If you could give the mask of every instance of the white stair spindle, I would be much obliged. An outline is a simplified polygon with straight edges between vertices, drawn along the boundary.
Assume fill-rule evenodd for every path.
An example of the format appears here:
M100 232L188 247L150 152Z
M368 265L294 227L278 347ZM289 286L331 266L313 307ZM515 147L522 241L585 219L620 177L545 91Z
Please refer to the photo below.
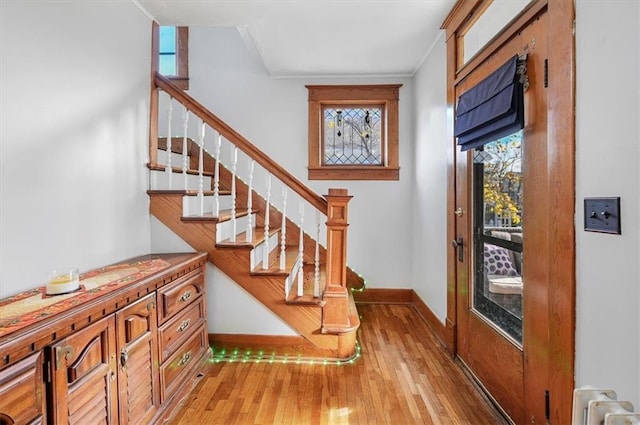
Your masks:
M284 270L286 266L286 214L287 192L287 188L285 185L282 190L283 203L282 216L282 220L280 233L281 237L280 246L280 260L279 269Z
M285 300L288 300L290 291L289 279L288 277L285 281L284 290L285 288Z
M314 276L314 297L319 297L320 295L319 285L320 281L320 252L319 248L320 228L320 221L321 219L320 212L316 210L316 236L315 253Z
M188 176L187 172L188 168L187 135L189 115L189 110L185 106L183 117L183 135L182 158L182 169L184 180L184 189L187 190L188 188Z
M173 189L172 188L172 176L173 172L172 167L172 125L173 103L173 98L169 96L168 121L167 128L166 151L166 158L167 156L165 171L168 175L168 180L169 190Z
M303 269L304 265L304 256L303 258L304 250L304 204L301 199L300 206L300 226L299 249L299 256L300 266L298 270L298 285L297 292L299 297L302 297L304 294L304 273Z
M201 131L199 145L199 160L198 169L199 177L198 196L200 203L200 216L202 217L204 214L204 187L203 164L204 146L205 128L205 124L203 120L201 126Z
M218 136L215 154L214 182L214 212L213 216L217 218L219 215L220 208L219 191L219 163L222 137L219 133Z
M263 251L263 259L262 266L263 270L267 270L269 267L269 252L270 254L269 240L270 211L271 182L271 174L267 174L266 183L267 187L267 191L265 207L264 234Z
M253 207L252 202L252 187L255 161L251 159L249 170L249 179L247 201L247 217L246 234L246 238L247 242L252 243L253 241L253 218L252 211Z
M232 166L231 189L231 225L232 229L231 236L231 242L236 242L237 227L236 214L236 176L237 166L238 148L234 147L232 154Z

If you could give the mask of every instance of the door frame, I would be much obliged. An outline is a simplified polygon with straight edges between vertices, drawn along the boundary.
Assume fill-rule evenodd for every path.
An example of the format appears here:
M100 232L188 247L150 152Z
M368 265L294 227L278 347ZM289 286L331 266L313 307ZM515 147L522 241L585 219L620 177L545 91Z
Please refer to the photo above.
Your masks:
M570 423L575 363L575 312L576 308L575 247L575 45L574 37L575 9L573 0L533 0L518 17L512 21L511 25L491 40L485 48L463 66L459 66L458 37L471 21L478 18L491 0L458 0L441 26L446 32L447 70L447 124L448 128L447 163L447 241L456 240L456 171L458 150L453 132L455 103L455 85L498 49L534 16L547 7L547 39L550 47L548 53L547 126L548 160L547 176L551 193L548 206L549 257L548 278L549 315L548 376L548 409L550 423ZM457 314L457 300L456 251L448 244L447 265L447 315L445 325L445 341L450 355L456 356ZM529 400L525 389L525 418L530 417L527 406L536 404L535 400ZM471 255L465 245L465 256Z

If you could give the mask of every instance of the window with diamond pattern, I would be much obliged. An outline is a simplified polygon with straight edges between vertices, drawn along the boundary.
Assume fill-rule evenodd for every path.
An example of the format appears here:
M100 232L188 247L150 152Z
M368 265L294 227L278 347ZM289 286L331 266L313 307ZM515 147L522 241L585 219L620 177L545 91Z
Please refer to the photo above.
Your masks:
M399 180L398 151L398 105L400 85L351 85L349 86L307 86L309 93L309 180Z

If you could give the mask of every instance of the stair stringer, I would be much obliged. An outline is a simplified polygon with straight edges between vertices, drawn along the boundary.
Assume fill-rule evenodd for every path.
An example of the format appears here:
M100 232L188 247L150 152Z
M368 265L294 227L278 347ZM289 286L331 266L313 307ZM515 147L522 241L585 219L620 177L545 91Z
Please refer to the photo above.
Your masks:
M189 167L197 170L200 152L197 143L188 137L187 142L187 148L189 159ZM287 234L286 245L298 245L299 227L288 216L286 222ZM365 280L347 265L346 278L347 287L359 289L365 286ZM315 248L315 240L305 233L304 242L305 262L310 263L314 261L313 255ZM221 163L219 168L221 189L229 189L231 185L232 173ZM210 175L213 175L216 160L206 151L203 151L203 170ZM236 177L237 200L246 202L248 189L248 184ZM252 196L253 208L264 212L266 208L266 200L253 190ZM281 221L281 213L274 207L270 205L270 223L280 225ZM173 137L172 152L182 154L182 137ZM158 138L158 149L166 150L166 138ZM326 249L320 245L320 257L323 264L326 257ZM259 214L256 227L264 226L264 214Z
M320 332L322 310L319 306L299 305L289 305L285 303L282 278L275 276L251 276L249 250L244 249L222 248L215 248L216 222L185 222L181 220L182 210L182 196L178 194L155 194L150 196L150 213L154 216L195 249L208 252L212 263L313 345L319 351L331 357L349 357L352 353L344 349L345 340L350 341L355 338L355 330L350 333L340 335L324 334Z

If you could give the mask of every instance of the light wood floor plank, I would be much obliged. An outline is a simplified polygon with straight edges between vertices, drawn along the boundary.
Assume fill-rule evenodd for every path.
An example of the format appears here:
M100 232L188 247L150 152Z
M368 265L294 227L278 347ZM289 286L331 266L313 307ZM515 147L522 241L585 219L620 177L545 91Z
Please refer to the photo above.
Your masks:
M503 425L507 423L475 385L450 358L412 306L408 305L361 304L357 307L363 319L358 337L362 350L360 358L352 364L336 365L283 363L279 362L244 363L240 362L215 364L208 375L203 378L171 423L177 425L202 425L216 423L246 425L252 424L303 425L307 424L392 425L398 424L471 425Z

